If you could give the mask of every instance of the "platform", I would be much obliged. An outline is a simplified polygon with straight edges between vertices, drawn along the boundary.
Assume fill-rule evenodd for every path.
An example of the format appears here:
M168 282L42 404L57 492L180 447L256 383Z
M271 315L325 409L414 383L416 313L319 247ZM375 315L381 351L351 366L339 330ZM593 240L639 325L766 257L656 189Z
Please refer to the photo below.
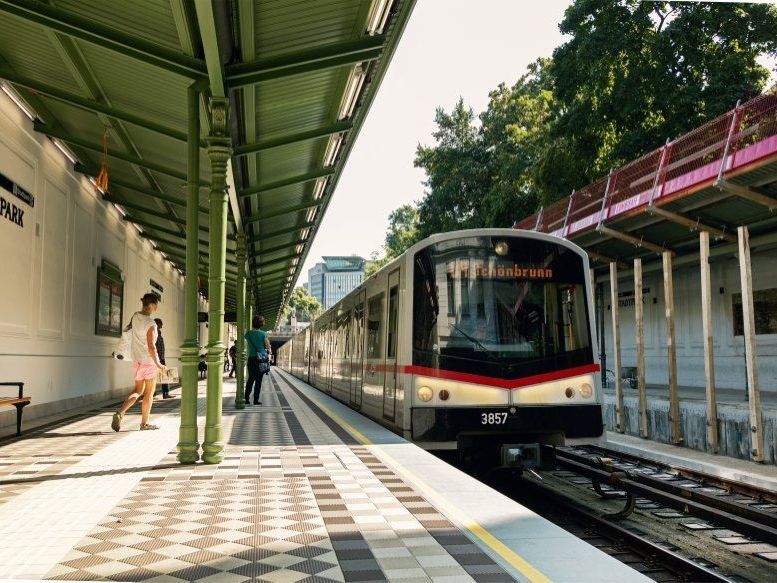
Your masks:
M641 575L417 447L275 368L263 388L263 405L236 412L231 395L224 397L224 431L227 456L222 464L183 466L174 461L178 432L178 399L156 402L152 417L161 430L138 432L138 413L128 414L121 432L115 434L109 427L113 407L106 407L30 431L25 437L0 442L0 578L141 581L514 581L644 581ZM204 412L204 385L200 397L200 413Z

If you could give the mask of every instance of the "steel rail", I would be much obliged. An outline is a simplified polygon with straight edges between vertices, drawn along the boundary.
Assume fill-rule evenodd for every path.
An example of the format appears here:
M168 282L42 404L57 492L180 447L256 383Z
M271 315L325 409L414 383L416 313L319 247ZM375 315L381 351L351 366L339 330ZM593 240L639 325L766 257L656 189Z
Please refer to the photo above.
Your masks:
M774 515L749 508L749 512L745 512L743 507L734 503L722 501L705 494L693 492L689 489L683 489L679 492L664 482L639 475L631 475L621 470L611 471L594 467L597 461L562 450L556 450L556 463L560 466L630 493L650 499L682 512L706 519L763 542L777 544L777 522Z

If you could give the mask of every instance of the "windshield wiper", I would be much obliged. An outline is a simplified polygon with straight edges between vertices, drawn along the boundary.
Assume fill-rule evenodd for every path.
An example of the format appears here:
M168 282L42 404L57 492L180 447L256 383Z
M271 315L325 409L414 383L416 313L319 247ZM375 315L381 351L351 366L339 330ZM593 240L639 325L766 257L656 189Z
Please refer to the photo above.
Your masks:
M451 323L450 326L462 334L463 336L474 344L475 344L483 350L490 359L492 356L489 350L478 340L465 332L455 324Z

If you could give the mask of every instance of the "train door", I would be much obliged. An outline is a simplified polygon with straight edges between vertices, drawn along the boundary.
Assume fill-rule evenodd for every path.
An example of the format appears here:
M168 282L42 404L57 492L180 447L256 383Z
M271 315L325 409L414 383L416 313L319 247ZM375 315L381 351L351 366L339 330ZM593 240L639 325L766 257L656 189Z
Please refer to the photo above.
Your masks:
M327 325L327 347L326 374L325 391L330 394L332 393L332 387L334 367L334 360L336 352L337 341L336 332L336 323L333 316Z
M388 301L387 334L385 368L386 372L385 376L383 396L383 418L392 422L395 418L396 400L397 374L398 325L399 315L399 295L400 273L398 268L388 275Z
M350 389L350 405L357 409L361 408L363 388L364 324L364 309L365 305L366 291L362 291L357 295L353 312L352 327L352 337Z

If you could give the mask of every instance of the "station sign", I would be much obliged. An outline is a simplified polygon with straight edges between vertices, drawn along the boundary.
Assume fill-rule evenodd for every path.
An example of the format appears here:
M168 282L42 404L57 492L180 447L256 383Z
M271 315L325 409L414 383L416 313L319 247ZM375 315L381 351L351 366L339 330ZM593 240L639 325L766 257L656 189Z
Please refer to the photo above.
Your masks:
M23 205L17 205L15 201L7 199L5 196L0 195L0 217L24 229L25 211ZM0 188L1 188L29 206L34 208L34 195L1 173L0 174Z

